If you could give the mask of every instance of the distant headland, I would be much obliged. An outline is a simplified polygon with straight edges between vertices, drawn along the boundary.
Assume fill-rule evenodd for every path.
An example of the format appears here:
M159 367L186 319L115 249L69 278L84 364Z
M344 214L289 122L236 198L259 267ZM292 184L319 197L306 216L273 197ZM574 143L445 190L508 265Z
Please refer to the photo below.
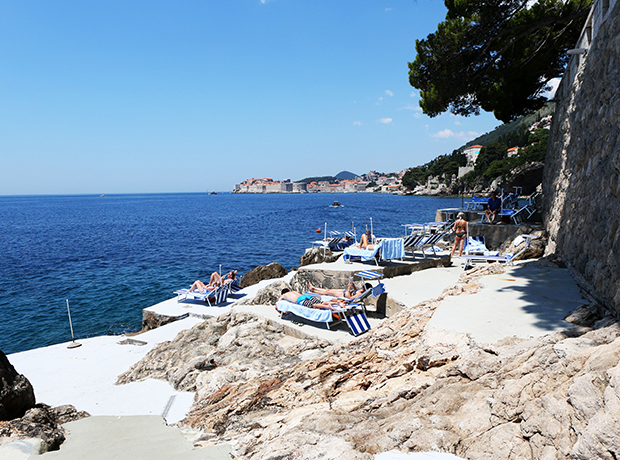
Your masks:
M234 185L232 193L247 193L251 194L272 193L356 193L361 192L396 193L403 193L402 178L406 170L389 173L382 173L372 170L365 174L358 175L345 170L333 176L310 177L293 182L289 179L283 180L274 180L270 178L255 178L247 179L241 183Z

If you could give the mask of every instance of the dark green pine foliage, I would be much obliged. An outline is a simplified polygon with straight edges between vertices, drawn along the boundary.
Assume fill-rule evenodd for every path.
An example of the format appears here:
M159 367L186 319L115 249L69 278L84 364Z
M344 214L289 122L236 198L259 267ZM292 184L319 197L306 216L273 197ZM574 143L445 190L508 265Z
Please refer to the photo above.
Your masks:
M534 5L525 0L444 0L448 11L446 19L437 26L437 31L423 40L416 40L416 59L409 64L409 82L420 91L420 105L424 113L432 117L447 111L464 116L479 114L481 109L493 113L497 119L506 122L543 107L547 99L542 95L547 88L549 80L561 76L569 57L565 52L576 43L588 13L592 0L538 0Z

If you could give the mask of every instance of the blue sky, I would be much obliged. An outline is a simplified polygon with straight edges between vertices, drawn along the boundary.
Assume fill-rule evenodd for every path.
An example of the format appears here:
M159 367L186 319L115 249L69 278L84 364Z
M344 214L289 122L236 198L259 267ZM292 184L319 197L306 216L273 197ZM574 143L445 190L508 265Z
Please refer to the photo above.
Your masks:
M268 177L293 180L347 170L360 174L372 170L391 172L421 164L454 149L501 124L490 114L466 118L445 114L432 119L420 113L417 90L409 85L407 63L415 58L415 40L426 37L445 16L444 3L436 0L261 0L147 1L0 1L0 195L183 192L226 191L248 177Z

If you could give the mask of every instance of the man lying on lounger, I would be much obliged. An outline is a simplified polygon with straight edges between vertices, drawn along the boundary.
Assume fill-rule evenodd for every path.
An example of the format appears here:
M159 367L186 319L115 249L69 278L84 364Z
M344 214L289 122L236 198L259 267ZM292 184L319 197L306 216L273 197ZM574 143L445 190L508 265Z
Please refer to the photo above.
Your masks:
M343 298L352 299L364 293L367 289L371 289L372 287L370 283L366 283L362 289L356 290L354 284L350 279L347 289L328 289L318 288L309 283L309 291L320 295L324 295Z
M304 306L308 308L314 308L335 310L335 309L344 307L345 305L344 301L337 299L335 299L324 302L319 297L308 294L302 294L296 291L292 291L287 289L283 289L279 300L284 300Z
M221 277L218 272L213 272L211 275L209 284L206 284L199 280L195 281L190 288L190 292L197 292L210 291L219 286L226 283L230 282L235 279L238 270L234 270Z

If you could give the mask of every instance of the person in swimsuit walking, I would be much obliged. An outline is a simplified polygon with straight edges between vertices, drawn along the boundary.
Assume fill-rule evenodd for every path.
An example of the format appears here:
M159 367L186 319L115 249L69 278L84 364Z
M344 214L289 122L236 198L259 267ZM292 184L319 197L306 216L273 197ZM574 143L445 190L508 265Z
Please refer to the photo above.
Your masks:
M457 215L457 219L455 223L453 228L455 233L455 238L454 245L452 250L451 257L453 257L455 251L458 245L460 245L459 250L459 257L461 257L463 250L465 241L467 237L467 221L464 219L465 215L462 211Z

